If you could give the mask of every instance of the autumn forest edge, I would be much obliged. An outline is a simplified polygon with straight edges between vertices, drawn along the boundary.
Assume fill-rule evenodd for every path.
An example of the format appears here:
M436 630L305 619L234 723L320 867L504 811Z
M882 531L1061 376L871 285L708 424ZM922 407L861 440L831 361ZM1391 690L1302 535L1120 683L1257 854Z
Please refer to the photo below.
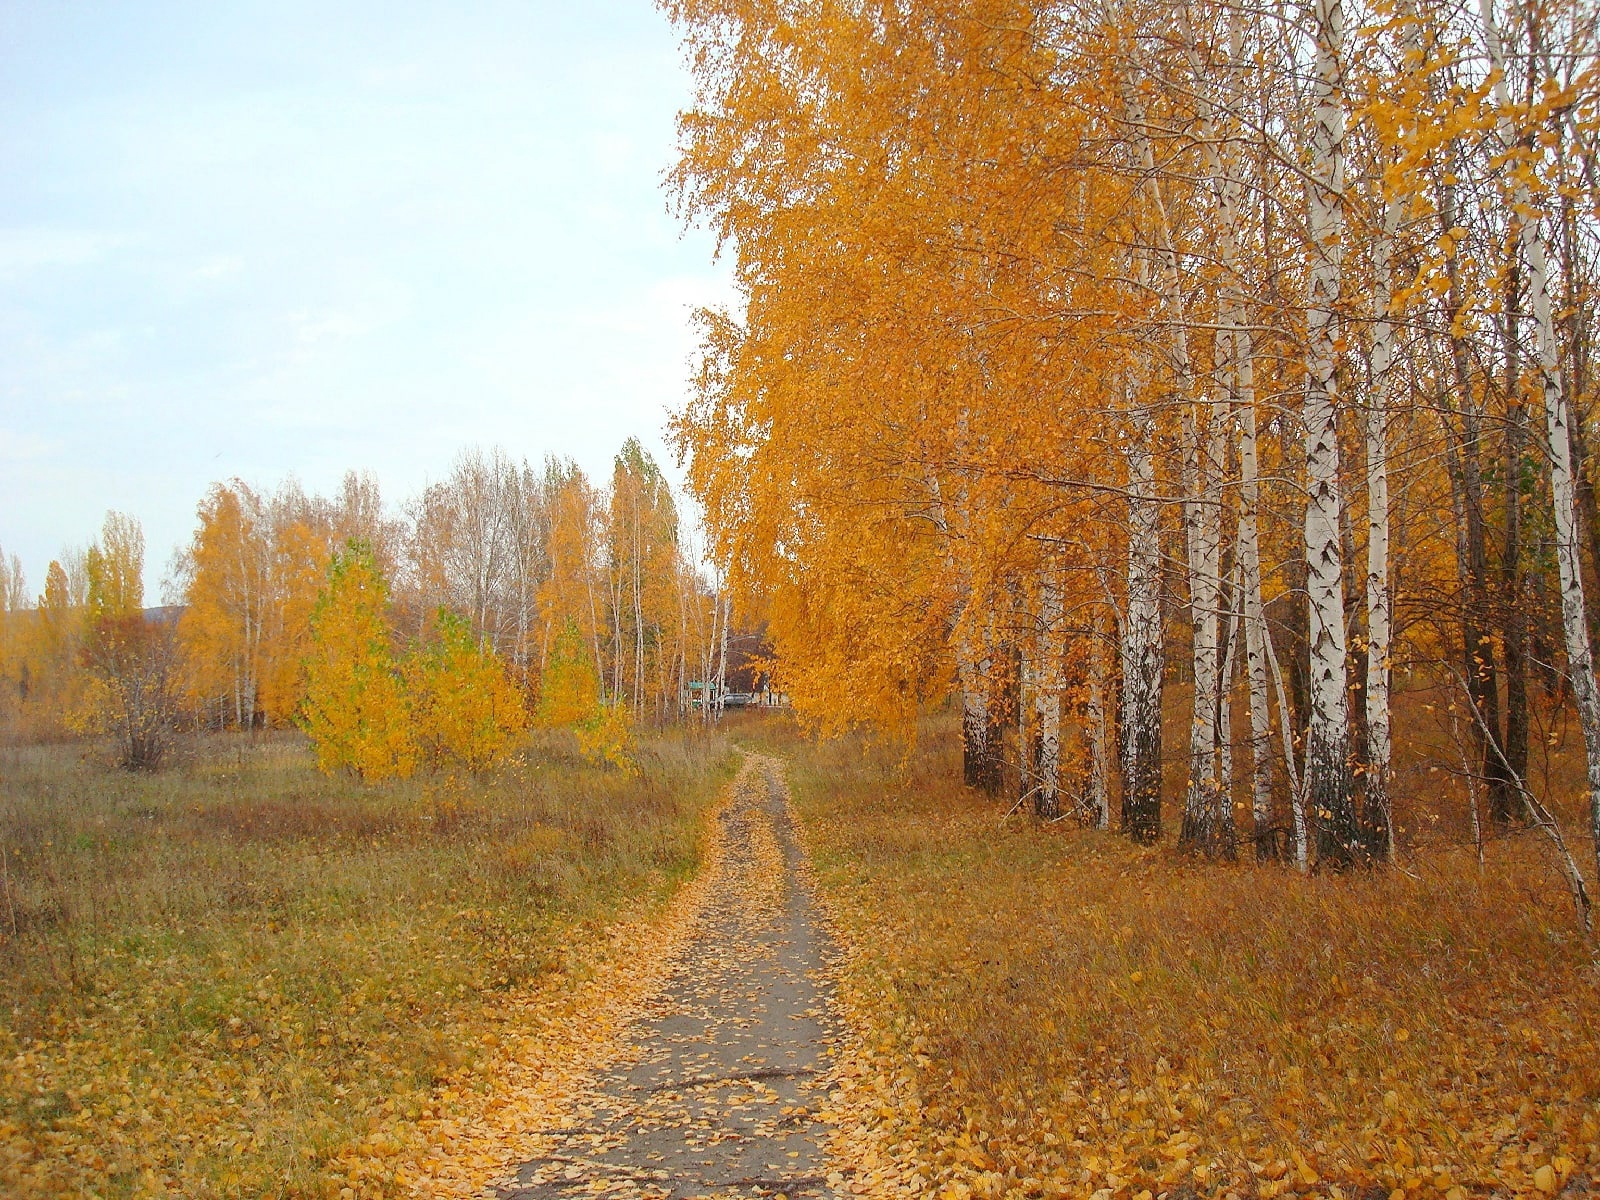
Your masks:
M1542 834L1584 913L1594 867L1567 839L1600 821L1600 692L1593 686L1600 520L1594 485L1595 13L1583 4L1361 5L1325 0L1298 7L958 3L903 6L670 2L697 85L671 182L683 215L717 230L743 296L739 311L706 312L693 398L671 421L722 586L679 543L679 515L658 468L630 441L606 490L556 460L543 470L472 452L395 518L358 477L333 501L231 481L213 488L175 576L183 617L146 621L136 580L137 525L114 515L88 554L53 565L38 598L6 567L7 714L22 733L116 733L130 762L144 757L122 688L159 658L190 725L301 724L323 748L362 711L405 715L323 762L375 778L449 760L482 768L530 721L586 728L596 754L623 762L627 723L691 716L689 683L713 679L731 622L767 631L779 684L804 724L825 734L863 726L903 737L930 707L958 710L966 781L1033 810L1221 856L1382 865L1402 851L1393 808L1399 758L1440 763L1478 838L1520 828ZM1579 829L1570 771L1550 763L1584 760ZM317 628L344 648L313 652Z

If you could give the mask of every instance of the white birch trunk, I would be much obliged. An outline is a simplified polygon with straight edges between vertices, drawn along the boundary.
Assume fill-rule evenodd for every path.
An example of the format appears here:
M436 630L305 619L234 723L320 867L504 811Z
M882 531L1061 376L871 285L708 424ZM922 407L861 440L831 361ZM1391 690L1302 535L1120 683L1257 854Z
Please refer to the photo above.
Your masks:
M724 709L724 704L727 688L727 673L729 638L729 627L731 623L731 596L724 598L720 639L719 638L716 684L716 706L719 716Z
M1239 644L1242 633L1242 618L1238 612L1238 571L1236 563L1231 578L1233 601L1230 605L1227 644L1220 673L1218 711L1219 745L1218 802L1218 820L1223 823L1223 830L1230 835L1232 831L1232 806L1236 781L1233 753L1231 702ZM1232 851L1232 839L1229 835L1227 848Z
M1108 631L1104 627L1104 606L1096 606L1093 631L1089 652L1088 691L1085 712L1085 725L1089 743L1088 805L1093 827L1106 830L1110 825L1109 731L1107 727L1108 707L1106 701L1108 663L1107 644Z
M1394 359L1393 292L1391 273L1392 244L1400 213L1398 201L1386 201L1383 225L1373 252L1380 308L1374 327L1371 355L1372 385L1365 425L1365 451L1368 500L1368 531L1366 597L1368 625L1366 707L1368 760L1361 834L1369 856L1392 860L1394 851L1389 793L1392 755L1390 717L1391 594L1389 579L1388 412L1387 401L1391 367Z
M1311 243L1307 321L1307 384L1304 410L1308 495L1304 531L1308 570L1310 715L1305 762L1307 799L1317 834L1319 859L1338 865L1350 862L1357 849L1350 756L1346 659L1347 652L1340 529L1339 454L1335 381L1344 225L1344 136L1342 57L1345 31L1342 0L1312 0L1315 44L1310 182L1307 188L1308 227Z
M1017 646L1018 666L1018 687L1016 716L1017 728L1017 804L1037 801L1037 727L1035 707L1037 688L1037 635L1019 637Z
M1151 423L1148 413L1137 413L1134 432L1125 451L1128 467L1129 534L1127 600L1121 648L1123 686L1120 721L1123 831L1139 841L1154 842L1161 834L1161 720L1164 649L1160 597L1162 566Z
M973 591L965 568L954 553L958 539L951 529L943 488L938 474L927 464L922 470L934 523L944 542L944 563L952 578L960 582L962 600L955 618L957 681L961 696L964 785L996 794L1000 787L999 745L995 744L989 689L990 664L972 631ZM964 482L958 485L954 509L958 520L963 522L967 501L967 491ZM967 434L967 413L962 409L956 420L963 443Z
M1062 647L1061 643L1062 597L1059 575L1054 569L1047 568L1041 589L1040 620L1036 638L1035 693L1035 716L1037 735L1035 811L1043 818L1054 819L1060 816L1059 784L1060 779L1061 673Z
M1232 723L1231 700L1232 677L1235 663L1234 641L1230 635L1227 649L1224 655L1218 701L1219 759L1217 788L1219 808L1228 804L1235 790L1235 776L1232 751L1231 727Z
M718 649L721 644L721 630L724 584L719 575L718 585L713 595L712 620L708 641L705 646L702 676L701 706L703 723L709 725L713 719L714 693Z
M1237 111L1226 115L1226 130L1219 130L1210 102L1201 95L1201 115L1215 135L1206 140L1207 167L1214 180L1219 207L1218 242L1224 270L1216 348L1218 396L1231 394L1240 462L1239 501L1235 540L1236 585L1234 605L1242 628L1251 728L1251 783L1253 830L1258 858L1275 854L1272 825L1272 761L1270 708L1259 534L1259 479L1255 403L1254 344L1244 320L1246 309L1242 271L1243 193L1239 153L1220 135L1238 133ZM1247 61L1244 12L1236 7L1229 13L1230 73L1243 70ZM1208 77L1192 31L1185 30L1191 64L1197 81ZM1242 100L1236 77L1223 90L1236 105ZM1231 725L1222 720L1224 753L1231 742ZM1224 790L1231 801L1231 761ZM1229 657L1238 654L1236 633Z
M995 791L998 783L995 757L997 748L991 744L992 720L988 681L990 665L986 658L980 659L973 647L973 635L963 632L957 644L957 680L961 694L963 753L963 780L966 786L980 788L991 793Z
M1190 765L1181 843L1213 853L1224 848L1223 828L1219 818L1219 786L1217 777L1220 620L1220 491L1217 466L1212 447L1219 422L1212 422L1203 439L1197 427L1195 410L1207 404L1203 401L1184 408L1182 427L1184 458L1185 519L1191 616L1193 685L1190 736Z
M968 786L994 791L992 763L995 748L989 745L989 693L987 659L981 662L968 662L959 670L962 677L962 738L963 772Z
M1243 628L1251 733L1251 788L1253 828L1257 859L1275 857L1277 852L1273 821L1271 725L1267 653L1270 634L1266 624L1262 585L1259 531L1259 479L1253 345L1248 330L1236 327L1234 331L1240 470L1240 501L1236 538L1236 554L1239 567L1241 616ZM1284 719L1286 737L1290 736L1285 708Z
M598 697L602 707L615 701L614 689L608 695L606 666L602 654L602 647L600 638L601 616L596 595L593 564L585 564L585 583L589 604L591 621L590 626L591 645L598 687Z
M1296 767L1291 712L1285 690L1281 668L1270 637L1264 643L1278 704L1281 742L1286 770L1290 780L1293 851L1296 866L1303 872L1309 870L1309 835L1306 808L1306 793L1305 784Z
M1153 206L1161 291L1166 306L1174 387L1182 412L1184 519L1192 634L1193 684L1190 733L1190 765L1180 842L1210 851L1218 848L1218 790L1216 781L1220 520L1220 491L1213 497L1217 472L1211 462L1214 421L1208 421L1204 447L1197 422L1210 403L1199 395L1186 331L1186 307L1182 279L1152 145L1146 131L1146 115L1129 78L1122 80L1130 139L1146 175Z

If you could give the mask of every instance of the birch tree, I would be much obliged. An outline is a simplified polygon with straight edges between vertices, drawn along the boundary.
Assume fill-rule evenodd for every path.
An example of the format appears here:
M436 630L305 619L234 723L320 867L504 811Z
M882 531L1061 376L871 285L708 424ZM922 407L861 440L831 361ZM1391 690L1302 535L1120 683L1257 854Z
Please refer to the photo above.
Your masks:
M1346 633L1340 529L1340 491L1336 377L1345 225L1344 0L1313 0L1309 12L1314 56L1308 153L1310 163L1306 199L1310 259L1306 321L1306 394L1304 404L1308 493L1304 526L1310 620L1310 714L1305 763L1307 801L1316 823L1318 859L1336 864L1350 863L1359 849L1350 759Z

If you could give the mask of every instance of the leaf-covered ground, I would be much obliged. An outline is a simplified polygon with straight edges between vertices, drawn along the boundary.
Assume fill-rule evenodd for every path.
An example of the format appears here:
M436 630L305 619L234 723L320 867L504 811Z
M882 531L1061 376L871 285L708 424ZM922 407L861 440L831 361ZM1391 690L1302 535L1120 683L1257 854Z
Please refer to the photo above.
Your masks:
M664 986L638 1004L626 1051L587 1087L572 1107L582 1119L536 1135L537 1149L504 1194L508 1200L551 1200L576 1194L645 1197L654 1200L694 1196L821 1195L843 1179L827 1162L823 1147L832 1129L823 1121L833 1041L828 979L807 892L796 885L797 846L790 828L779 763L751 755L710 830L715 844L704 878L696 883L697 911Z
M1600 979L1541 848L1526 837L1496 841L1481 872L1469 849L1415 847L1404 871L1305 878L1286 868L1206 864L1062 824L1044 828L957 787L948 729L934 727L911 757L851 740L809 747L770 722L747 730L790 757L795 809L842 959L836 1012L846 1018L832 1069L802 1098L781 1075L707 1083L639 1078L711 1054L715 1028L740 1036L767 1001L730 986L679 1011L698 986L731 980L752 958L713 938L719 886L771 913L808 866L753 829L732 875L724 822L703 819L730 759L715 746L655 750L644 781L597 773L548 752L494 783L365 792L318 781L292 742L200 758L171 775L140 780L34 751L6 758L3 1056L0 1060L0 1194L11 1195L475 1195L512 1177L532 1196L606 1191L667 1195L690 1173L652 1138L672 1138L691 1167L758 1134L797 1194L809 1187L872 1196L1059 1195L1124 1200L1210 1196L1420 1200L1587 1194L1600 1168ZM777 1192L749 1172L712 1181Z
M560 997L532 995L508 1021L505 1039L472 1072L488 1086L470 1092L442 1089L418 1120L394 1120L384 1136L347 1163L352 1178L402 1185L419 1196L470 1195L536 1200L588 1194L646 1198L898 1195L928 1179L901 1163L886 1103L896 1088L858 1026L842 1020L835 992L843 962L818 911L815 882L796 835L784 763L752 754L706 826L702 873L660 914L616 923L593 975Z
M1190 1195L1444 1198L1586 1194L1600 1173L1600 1050L1596 1038L1600 977L1540 846L1522 838L1495 845L1481 874L1470 852L1440 847L1414 856L1406 872L1303 878L1287 868L1196 864L1168 848L1138 849L1112 834L1038 825L959 788L949 729L937 728L911 758L849 740L816 748L769 734L794 759L795 799L839 935L850 947L843 1002L868 1039L861 1061L846 1065L877 1100L863 1136L885 1161L874 1189L883 1194L1096 1196L1100 1200Z
M642 778L591 768L556 742L533 744L518 766L486 782L434 779L374 788L319 776L297 736L208 740L186 764L151 777L115 772L64 746L0 750L0 850L0 1195L180 1196L396 1194L404 1190L393 1167L409 1131L449 1107L492 1092L508 1029L522 1030L529 1012L553 1021L614 954L618 914L651 915L696 866L702 815L733 761L722 743L662 739L641 748Z

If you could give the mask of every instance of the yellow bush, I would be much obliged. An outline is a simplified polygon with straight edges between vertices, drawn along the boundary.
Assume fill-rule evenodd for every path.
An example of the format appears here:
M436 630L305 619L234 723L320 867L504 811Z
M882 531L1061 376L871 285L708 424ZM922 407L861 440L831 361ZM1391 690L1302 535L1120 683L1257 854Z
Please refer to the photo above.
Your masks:
M633 741L632 731L626 706L618 702L607 706L591 720L577 727L576 732L580 749L588 760L597 764L604 763L619 769L628 774L636 773L638 768L630 753Z
M578 728L596 720L600 712L599 683L598 674L585 646L576 621L568 617L557 634L544 670L535 720L541 728Z
M388 590L368 545L353 540L343 553L336 553L329 562L327 582L312 613L312 648L306 664L306 694L297 721L314 743L319 768L327 774L344 767L366 780L411 775L417 756L408 697L392 654L387 620Z
M418 651L407 665L407 680L420 748L434 767L455 761L477 774L488 770L510 748L516 735L527 727L528 719L519 690L510 679L493 647L478 644L466 619L441 608L434 623L434 642Z

